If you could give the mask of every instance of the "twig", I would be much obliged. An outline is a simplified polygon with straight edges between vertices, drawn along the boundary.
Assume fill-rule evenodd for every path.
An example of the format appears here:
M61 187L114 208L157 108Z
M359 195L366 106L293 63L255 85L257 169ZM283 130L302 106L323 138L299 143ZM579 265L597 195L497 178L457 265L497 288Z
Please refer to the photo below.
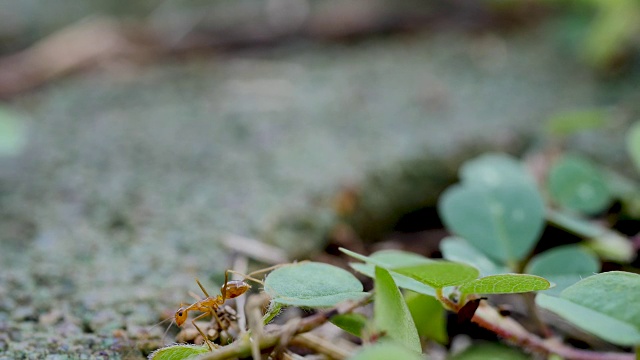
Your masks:
M338 345L333 342L318 336L312 333L304 333L293 338L291 342L292 344L304 347L319 353L327 355L329 358L337 360L347 359L353 355L354 351L347 347ZM353 342L348 344L354 346Z
M478 325L493 332L501 337L522 347L543 354L556 354L567 360L634 360L634 355L629 353L601 352L577 349L551 339L545 340L529 332L514 320L508 317L504 317L492 307L486 303L482 303L471 320Z
M201 360L217 360L247 357L251 355L251 342L257 342L262 350L274 348L280 341L287 327L286 325L277 330L265 334L257 339L251 339L248 335L244 336L233 343L210 353L204 354L197 359ZM327 312L319 313L303 319L291 319L298 322L293 335L307 332L323 324L332 317L341 314L349 313L355 309L364 305L372 298L368 296L357 302L349 304L346 308L342 309L337 307Z

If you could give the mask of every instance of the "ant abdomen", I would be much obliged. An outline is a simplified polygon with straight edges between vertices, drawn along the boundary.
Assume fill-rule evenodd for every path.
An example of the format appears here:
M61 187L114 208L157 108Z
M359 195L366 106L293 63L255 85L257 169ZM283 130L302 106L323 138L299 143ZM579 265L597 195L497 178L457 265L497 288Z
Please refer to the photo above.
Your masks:
M225 299L231 299L239 296L243 294L252 287L246 282L241 280L231 280L221 287L221 293L225 294Z

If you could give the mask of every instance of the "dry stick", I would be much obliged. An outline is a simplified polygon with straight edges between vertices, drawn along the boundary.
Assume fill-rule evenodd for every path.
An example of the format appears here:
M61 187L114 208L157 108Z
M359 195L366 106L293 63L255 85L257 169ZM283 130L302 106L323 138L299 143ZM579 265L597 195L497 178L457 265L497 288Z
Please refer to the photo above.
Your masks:
M347 342L352 346L344 346L344 344L336 344L332 341L318 336L312 333L306 333L298 335L291 340L291 344L301 346L325 355L332 359L339 360L350 358L354 353L353 347L355 346L352 342Z
M372 298L368 296L363 299L350 305L342 310L337 307L327 312L319 313L303 319L296 318L291 320L299 322L294 334L298 334L307 332L323 324L332 317L341 314L349 313L355 309L364 305ZM252 340L247 336L244 337L233 343L210 353L204 354L197 359L201 360L217 360L246 357L251 355L251 346ZM259 345L259 349L267 349L275 347L280 342L285 330L281 329L265 334L258 339L254 339Z
M635 356L629 353L601 352L577 349L553 340L544 340L537 336L529 332L518 323L512 319L501 315L492 307L482 302L471 321L493 332L501 337L518 345L536 352L547 354L556 354L567 360L633 360Z

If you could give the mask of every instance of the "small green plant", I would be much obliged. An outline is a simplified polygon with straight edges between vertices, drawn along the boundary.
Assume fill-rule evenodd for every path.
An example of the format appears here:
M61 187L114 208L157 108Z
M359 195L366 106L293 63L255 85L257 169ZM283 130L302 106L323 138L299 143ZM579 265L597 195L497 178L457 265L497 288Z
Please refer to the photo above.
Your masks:
M527 358L518 349L568 359L631 359L640 357L640 275L622 271L600 272L601 258L626 263L633 259L634 251L626 238L616 231L589 220L589 216L603 213L615 199L639 188L633 182L575 155L561 157L552 164L544 181L539 185L518 160L503 154L487 154L466 163L460 170L460 183L452 186L442 194L438 206L441 219L452 235L442 241L440 247L444 259L433 259L398 250L379 251L367 256L345 249L339 250L360 262L349 263L354 270L373 279L374 289L366 293L360 281L348 271L328 264L305 262L283 266L271 272L264 281L264 293L269 299L269 306L263 315L250 297L247 308L249 330L240 334L232 342L209 351L205 348L180 345L164 348L149 356L155 360L192 358L205 359L256 358L266 353L276 357L290 339L303 339L302 335L323 324L329 322L360 338L363 346L353 353L330 344L315 350L333 357L361 360L394 358L421 359L426 339L447 343L444 311L457 313L461 324L472 322L494 333L517 349L494 344L473 346L452 358ZM617 352L604 352L574 348L554 337L554 331L537 318L540 308L555 313L576 327L609 342L624 347ZM502 315L487 297L496 294L523 294L529 307L528 314L540 328L535 333L527 330L511 317ZM547 224L562 229L582 239L577 243L554 246L544 251L534 251ZM314 314L303 318L295 318L281 325L265 328L286 306L317 310ZM635 161L640 158L640 131L637 126L629 135L629 149ZM356 310L373 302L373 313L368 316ZM636 355L624 351L634 347Z

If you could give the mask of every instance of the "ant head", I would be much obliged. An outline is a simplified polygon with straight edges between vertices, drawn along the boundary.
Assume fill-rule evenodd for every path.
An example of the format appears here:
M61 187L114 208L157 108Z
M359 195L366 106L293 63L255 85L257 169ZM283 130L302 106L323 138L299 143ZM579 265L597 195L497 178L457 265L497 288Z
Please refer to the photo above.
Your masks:
M174 318L175 316L175 321L178 327L179 326L180 326L187 320L188 312L184 307L180 307L176 312Z

